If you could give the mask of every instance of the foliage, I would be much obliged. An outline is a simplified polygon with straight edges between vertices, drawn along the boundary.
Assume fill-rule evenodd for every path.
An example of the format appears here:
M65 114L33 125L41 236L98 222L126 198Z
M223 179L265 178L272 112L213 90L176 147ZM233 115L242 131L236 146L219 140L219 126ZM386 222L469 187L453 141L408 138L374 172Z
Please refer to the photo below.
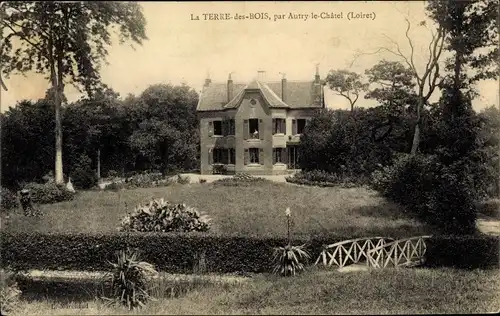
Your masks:
M257 183L262 183L269 182L269 180L265 179L265 178L253 176L247 173L241 172L242 173L238 173L231 177L227 177L216 180L213 182L215 185L230 186L248 186Z
M153 264L158 270L170 273L191 273L195 264L196 254L206 252L206 261L210 263L208 272L226 273L241 272L264 273L272 270L273 249L289 242L284 238L228 235L220 236L192 233L142 233L78 234L62 233L64 234L30 232L12 233L3 230L0 234L2 241L1 254L3 266L17 269L109 271L108 261L113 261L114 253L127 247L141 250L142 259ZM496 236L479 235L462 237L456 236L436 236L426 241L429 252L428 264L440 261L443 266L498 267L500 237ZM312 238L292 238L291 244L307 244L307 251L315 259L320 253L324 244L330 244L351 238L344 236L320 236ZM441 253L449 259L440 259ZM467 249L464 253L459 249Z
M207 179L201 178L199 180L200 183L206 183L207 181Z
M284 247L278 247L274 249L274 255L273 260L275 265L273 272L277 274L281 274L283 276L294 276L298 273L304 271L304 261L310 258L310 256L305 249L305 245L297 246L291 246L290 244Z
M91 164L91 159L85 155L81 155L78 160L74 164L75 166L72 171L70 175L73 183L79 189L89 189L95 186L98 180L95 170L92 169Z
M1 205L1 210L3 211L13 209L19 207L19 202L16 194L14 193L10 190L2 187L0 190L1 195L0 199Z
M498 199L491 199L484 201L480 202L477 207L480 214L500 220L500 199L496 198Z
M385 196L392 200L401 204L409 212L416 215L422 220L437 227L444 233L469 234L475 232L476 208L476 197L473 184L467 166L462 163L447 166L440 162L437 156L429 155L425 156L417 155L418 156L403 157L392 166L387 167L380 171L374 172L373 179L373 186Z
M16 311L19 304L19 298L21 294L16 279L16 273L6 270L2 268L0 271L0 314L4 315L8 315L12 312Z
M428 3L427 12L432 19L447 30L446 45L446 49L454 54L446 60L446 68L450 73L447 79L452 81L459 80L467 86L469 86L480 80L498 78L498 8L499 4L498 0L485 0L475 1L467 0L455 2L449 2L433 0ZM466 69L470 72L465 78L460 73Z
M130 310L140 307L144 307L151 297L149 295L151 279L158 274L153 265L143 261L139 261L137 252L133 252L129 249L118 252L116 262L112 263L113 269L111 280L112 284L113 300L125 306Z
M29 183L24 186L24 188L30 191L31 198L34 203L43 204L50 204L65 201L72 200L76 194L66 190L65 185L58 185L52 182L43 184L37 183Z
M144 90L135 106L130 109L131 122L135 127L129 139L129 143L132 149L136 151L144 161L144 163L155 169L164 171L193 169L197 167L198 143L198 120L196 114L196 108L198 100L198 95L194 90L185 85L177 86L158 84L151 86Z
M2 167L1 178L2 186L18 190L20 182L40 181L48 171L53 169L54 163L54 128L55 124L53 115L54 109L53 105L46 101L42 100L37 102L23 101L0 115L2 123L1 144L1 157Z
M404 111L411 110L415 113L416 97L414 89L415 86L414 77L411 69L396 61L392 61L382 60L371 68L365 71L365 73L372 88L366 94L364 98L376 100L382 107L389 121L391 124L393 119L402 115Z
M326 171L318 170L312 170L310 171L303 171L296 173L292 176L289 176L285 178L287 182L298 184L325 187L341 186L342 187L354 187L364 183L360 177L349 178L348 176L343 176L338 174L330 173ZM365 180L366 183L369 180Z
M300 166L303 171L319 170L335 174L343 178L367 177L381 165L390 164L394 157L396 151L400 150L411 136L404 128L397 128L383 136L377 136L377 129L380 122L384 120L384 115L378 107L373 109L356 109L352 112L325 109L312 118L301 137L300 147L301 153Z
M63 183L62 138L61 106L64 99L64 83L69 82L79 89L83 88L89 97L102 86L99 70L108 53L107 48L112 45L110 30L118 31L121 43L130 40L141 45L145 38L145 21L140 5L136 3L88 2L63 2L11 1L1 12L1 26L8 33L3 36L0 54L3 74L7 77L13 72L26 73L32 71L45 74L51 85L47 95L47 100L53 101L55 112L55 179L58 184Z
M355 104L359 97L360 93L366 90L369 84L362 82L362 76L356 73L346 70L331 70L328 74L325 80L326 83L332 91L338 95L342 96L348 100L351 107L351 111L353 111Z
M210 230L210 223L211 219L206 215L202 215L197 209L181 204L173 204L162 199L154 199L147 204L138 206L132 214L128 214L121 222L120 229L122 231L155 232L183 232L198 231L202 232Z

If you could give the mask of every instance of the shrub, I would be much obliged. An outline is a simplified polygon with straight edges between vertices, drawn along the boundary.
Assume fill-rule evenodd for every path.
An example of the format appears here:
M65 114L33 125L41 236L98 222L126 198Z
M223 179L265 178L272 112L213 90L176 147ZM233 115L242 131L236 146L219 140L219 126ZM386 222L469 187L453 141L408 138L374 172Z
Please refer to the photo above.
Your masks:
M64 185L57 185L54 183L50 182L45 184L33 183L29 183L23 188L30 191L31 196L33 203L44 204L49 204L54 203L71 200L74 198L75 193L71 192L66 189Z
M157 276L158 272L155 270L154 266L146 262L140 261L138 257L137 252L133 252L128 249L125 251L123 250L118 252L116 262L112 263L113 269L111 278L112 296L112 301L127 306L129 310L144 306L150 298L149 292L151 288L150 284L153 277Z
M403 205L407 211L417 216L424 221L439 228L441 232L463 234L475 232L476 208L476 197L471 180L467 175L467 167L459 163L448 166L441 164L437 157L432 155L404 156L392 166L386 167L383 171L373 172L373 186L388 198Z
M142 174L136 174L129 177L124 180L126 181L119 181L113 182L107 185L104 189L109 190L115 191L123 189L145 188L162 187L168 186L177 181L171 178L165 179L161 173L144 173Z
M202 215L195 208L187 206L184 204L172 204L162 199L154 199L146 205L140 205L135 209L133 213L128 215L122 219L120 227L121 231L156 232L171 232L208 231L210 228L210 223L211 219L206 215Z
M368 181L363 179L365 177L352 177L345 175L343 176L341 175L320 170L313 170L309 171L303 171L296 173L292 176L285 177L286 181L292 183L297 184L317 186L324 187L328 187L339 186L348 188L358 186Z
M19 298L21 294L16 279L16 274L12 272L1 269L0 272L0 307L0 311L2 315L8 315L12 312L15 311L19 303Z
M14 193L10 190L6 188L0 188L1 192L0 190L1 196L0 195L1 202L1 210L10 210L19 207L19 202L15 193Z
M256 183L263 183L268 182L270 181L266 179L261 177L256 177L246 173L238 173L233 176L220 179L217 180L213 182L213 183L217 185L230 186L247 186Z
M492 218L500 219L500 199L489 199L489 200L478 203L478 212L489 217L494 217Z
M77 189L89 189L97 185L98 179L95 170L92 169L91 165L92 161L89 157L85 155L81 155L77 160L74 165L73 169L71 173L71 177L72 181Z
M200 178L199 181L201 183L206 183L207 181L207 179Z

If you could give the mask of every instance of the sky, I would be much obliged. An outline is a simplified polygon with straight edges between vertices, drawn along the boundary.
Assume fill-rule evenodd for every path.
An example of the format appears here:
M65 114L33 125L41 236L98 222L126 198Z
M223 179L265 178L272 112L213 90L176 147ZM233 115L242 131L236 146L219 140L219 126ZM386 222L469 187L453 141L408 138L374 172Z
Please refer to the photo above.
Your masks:
M214 81L226 81L230 72L235 82L246 82L254 78L259 70L264 70L267 81L278 81L285 72L287 80L313 80L316 64L319 64L320 75L323 79L331 69L348 69L361 74L382 59L398 60L389 53L362 56L351 66L354 57L357 52L375 52L380 46L391 47L389 38L398 43L404 54L409 53L409 46L405 36L405 16L412 23L410 34L416 48L415 60L418 69L422 69L428 55L427 46L430 39L430 29L417 24L425 19L425 1L396 2L386 1L358 1L354 2L163 2L141 2L146 22L146 33L149 39L141 46L119 45L117 39L109 49L108 64L102 67L101 74L103 81L124 97L130 93L139 94L151 84L168 83L175 85L184 83L200 91L207 74ZM24 75L13 75L4 80L9 91L1 91L0 103L2 113L22 99L37 99L43 97L49 83L42 75L29 73ZM476 110L499 103L499 85L497 80L483 81L478 86L480 96L473 103ZM221 20L204 20L211 14L248 15L266 13L269 19ZM347 109L349 105L348 101L327 91L325 97L328 108ZM69 101L77 100L81 96L76 89L66 84L65 93ZM373 101L360 98L357 106L373 106ZM332 19L321 18L321 13L338 16ZM368 17L348 19L354 15ZM439 96L435 92L434 99Z

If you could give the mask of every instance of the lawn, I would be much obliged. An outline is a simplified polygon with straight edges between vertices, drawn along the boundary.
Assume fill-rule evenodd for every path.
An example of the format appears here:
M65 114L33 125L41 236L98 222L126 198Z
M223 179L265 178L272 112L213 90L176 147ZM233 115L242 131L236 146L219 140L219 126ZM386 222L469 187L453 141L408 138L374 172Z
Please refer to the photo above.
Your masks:
M98 300L74 301L70 303L62 303L49 297L30 300L24 299L18 309L18 315L83 315L138 314L368 314L393 314L484 313L500 311L500 275L499 270L410 269L389 269L360 272L343 273L330 271L309 271L295 278L282 278L265 275L260 275L238 284L222 286L218 284L202 284L177 298L160 297L158 301L149 303L143 310L132 312L120 307L108 307Z
M81 191L73 201L41 206L44 216L40 218L27 218L19 211L2 220L5 230L26 231L103 233L115 231L122 217L140 203L144 203L153 198L164 198L172 202L192 205L213 218L213 233L256 235L286 236L285 208L290 206L292 213L292 226L294 234L307 236L326 233L344 236L361 236L380 235L397 237L427 234L433 231L416 220L404 215L398 206L385 200L374 191L363 188L327 188L296 186L284 183L265 182L246 187L231 187L215 185L210 183L181 185L176 184L169 187L115 191Z

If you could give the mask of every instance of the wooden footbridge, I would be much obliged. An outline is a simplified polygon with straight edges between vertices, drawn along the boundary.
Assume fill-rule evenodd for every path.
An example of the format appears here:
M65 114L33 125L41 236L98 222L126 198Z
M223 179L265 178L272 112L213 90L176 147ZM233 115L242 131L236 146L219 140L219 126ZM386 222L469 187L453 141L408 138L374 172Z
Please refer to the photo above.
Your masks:
M370 237L347 240L324 246L322 251L314 264L329 267L343 268L346 266L355 264L357 265L364 264L368 267L378 269L390 267L408 267L417 266L423 264L425 260L426 247L425 240L432 236L419 236L403 239L396 239L385 237Z

